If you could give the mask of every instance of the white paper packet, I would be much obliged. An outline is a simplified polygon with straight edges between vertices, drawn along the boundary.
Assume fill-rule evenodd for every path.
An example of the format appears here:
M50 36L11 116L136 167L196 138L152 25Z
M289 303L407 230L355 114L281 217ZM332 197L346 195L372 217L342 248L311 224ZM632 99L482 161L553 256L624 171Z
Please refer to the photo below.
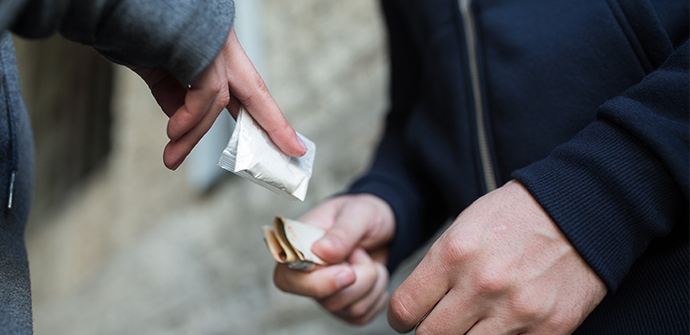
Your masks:
M299 200L303 201L306 195L309 181L311 177L315 155L315 144L309 139L298 133L297 134L303 141L308 149L305 155L297 158L286 155L279 150L266 133L243 108L240 108L235 127L228 144L221 155L218 165L222 168L234 173L266 188L290 200Z

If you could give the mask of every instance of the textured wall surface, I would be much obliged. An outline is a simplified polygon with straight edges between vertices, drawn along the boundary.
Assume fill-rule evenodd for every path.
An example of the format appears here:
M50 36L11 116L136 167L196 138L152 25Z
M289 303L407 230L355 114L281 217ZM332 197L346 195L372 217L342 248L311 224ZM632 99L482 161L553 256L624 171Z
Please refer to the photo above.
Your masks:
M21 75L21 87L26 105L31 117L36 155L35 168L35 185L32 205L35 214L47 213L63 204L64 194L72 189L81 179L99 166L110 150L111 126L111 115L110 110L113 79L113 65L91 48L68 41L56 35L40 42L15 38L16 57Z
M318 144L315 171L305 203L289 201L231 174L210 191L200 194L187 184L183 166L176 172L169 172L162 164L162 149L166 143L165 128L167 119L151 97L144 83L125 68L116 67L113 97L112 151L103 167L90 177L75 191L65 196L65 206L49 217L33 215L49 222L32 222L27 234L31 267L36 334L384 334L390 333L384 315L367 327L351 327L330 316L312 301L280 292L272 284L273 261L264 246L260 227L277 215L296 218L324 198L345 188L352 179L366 168L379 134L385 110L386 66L384 34L377 2L373 0L335 1L313 0L263 0L263 17L266 53L265 62L269 88L293 126Z

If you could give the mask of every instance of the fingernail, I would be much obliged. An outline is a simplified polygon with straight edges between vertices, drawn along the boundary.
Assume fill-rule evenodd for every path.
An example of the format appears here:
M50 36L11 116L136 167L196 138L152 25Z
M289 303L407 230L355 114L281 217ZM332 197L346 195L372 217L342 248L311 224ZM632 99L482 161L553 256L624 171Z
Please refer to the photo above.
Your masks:
M305 143L304 142L300 136L297 136L297 138L302 148L302 155L306 154L307 150L308 150Z
M336 283L338 289L341 289L350 285L354 282L355 278L353 271L348 270L345 270L341 271L337 274L335 279Z
M322 249L326 249L330 251L337 251L340 245L340 241L335 237L330 235L326 235L316 243L320 244L319 248Z
M174 171L175 171L184 161L184 158L181 160L175 165L170 169Z

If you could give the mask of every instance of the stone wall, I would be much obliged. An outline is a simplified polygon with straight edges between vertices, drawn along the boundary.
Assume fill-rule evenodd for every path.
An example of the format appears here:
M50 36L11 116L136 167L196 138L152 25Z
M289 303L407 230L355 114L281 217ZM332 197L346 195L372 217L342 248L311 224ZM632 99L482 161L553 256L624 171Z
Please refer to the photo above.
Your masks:
M177 172L166 171L161 156L166 140L165 132L166 118L149 94L145 84L122 66L115 69L112 111L112 149L105 163L68 196L60 210L48 213L33 213L27 237L31 267L36 334L332 334L389 334L384 315L367 327L351 327L332 317L310 300L280 292L272 284L273 262L262 241L261 227L277 215L296 218L326 197L344 189L352 179L366 168L379 135L385 110L386 68L384 33L377 2L373 0L335 1L313 0L264 0L262 9L266 48L266 75L269 88L293 127L317 143L318 153L309 193L304 203L288 201L247 181L230 174L208 192L200 193L191 187L185 178L184 163Z

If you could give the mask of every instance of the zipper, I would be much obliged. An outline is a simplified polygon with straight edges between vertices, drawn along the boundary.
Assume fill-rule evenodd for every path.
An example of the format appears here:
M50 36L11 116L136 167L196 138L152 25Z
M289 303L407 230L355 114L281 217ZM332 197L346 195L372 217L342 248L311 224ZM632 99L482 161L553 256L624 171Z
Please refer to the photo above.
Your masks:
M16 170L12 170L10 177L9 193L7 207L8 210L11 210L13 205L13 201L14 187L16 176Z
M14 122L14 121L7 91L6 91L9 87L6 76L3 76L3 80L2 85L4 85L4 89L2 92L5 96L1 98L4 99L6 106L8 127L11 153L10 156L10 172L8 190L7 210L11 210L13 206L13 199L16 176L18 168L18 154L16 128Z
M487 193L497 189L497 183L493 167L494 165L492 160L488 142L486 127L484 120L484 113L481 90L477 57L476 36L476 28L472 11L471 10L471 0L459 0L460 11L463 19L465 39L466 43L475 111L476 124L479 148L480 157Z

